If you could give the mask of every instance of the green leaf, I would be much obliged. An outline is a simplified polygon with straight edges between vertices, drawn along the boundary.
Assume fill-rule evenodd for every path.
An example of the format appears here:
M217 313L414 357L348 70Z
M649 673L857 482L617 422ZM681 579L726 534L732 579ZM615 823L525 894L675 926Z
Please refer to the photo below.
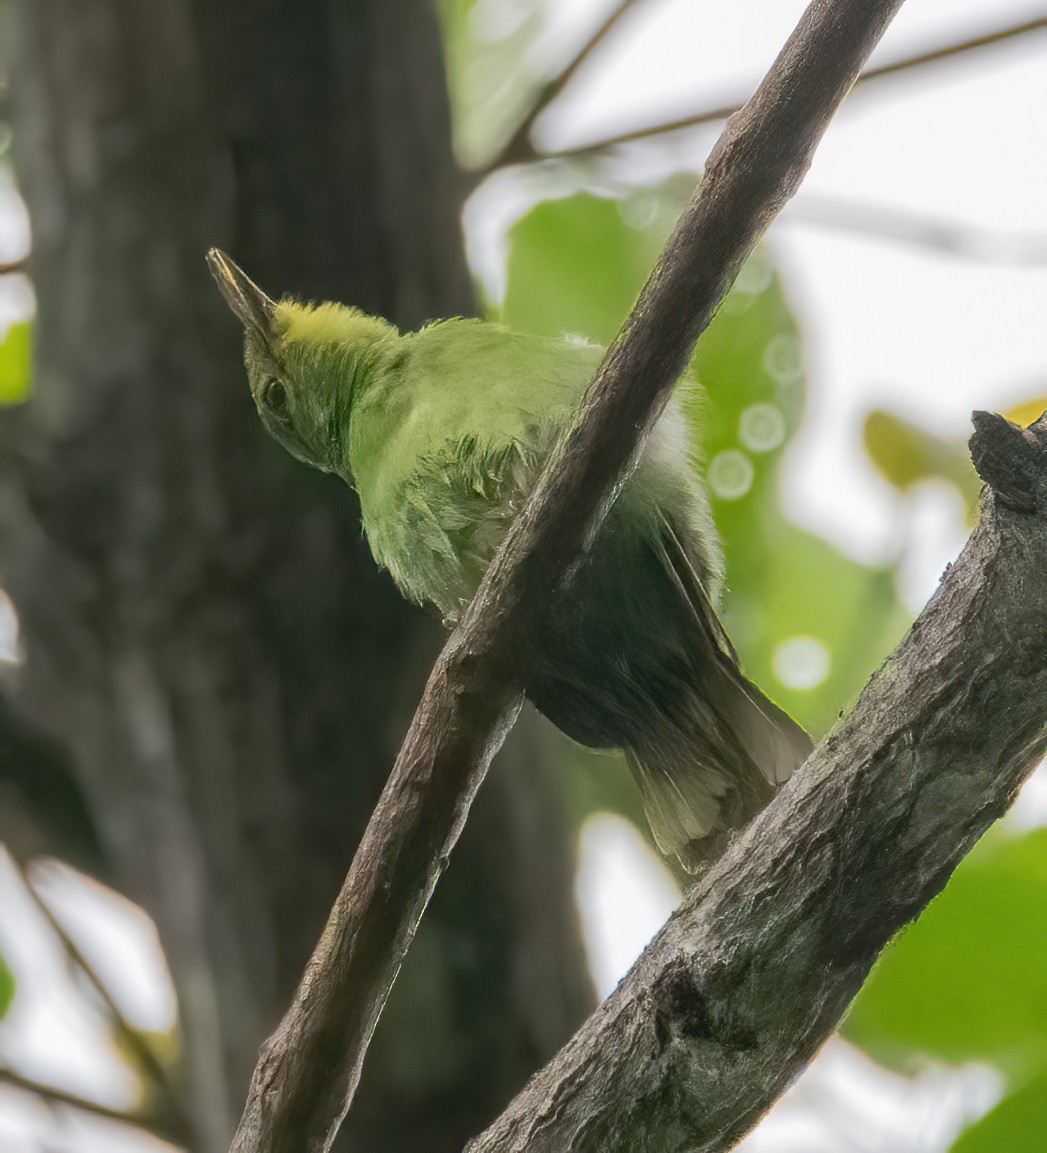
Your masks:
M1047 829L1038 829L1024 836L988 838L960 865L943 894L887 949L855 1003L844 1030L848 1036L880 1061L901 1066L917 1055L930 1054L948 1061L989 1060L1018 1077L1047 1069L1047 915Z
M981 483L973 467L966 444L942 438L892 413L881 410L874 410L865 417L864 437L866 450L881 475L899 490L906 491L918 482L934 478L942 479L956 486L963 496L969 510L976 509Z
M580 194L568 198L540 203L511 228L507 286L501 317L513 329L551 336L573 333L602 344L609 343L618 331L659 252L664 228L629 226L623 202ZM655 194L656 217L661 198Z
M15 988L14 975L0 956L0 1019L5 1015L13 999Z
M893 413L882 410L873 410L867 415L864 428L865 447L876 468L887 481L903 492L920 482L929 479L941 479L956 486L964 499L973 520L982 484L974 469L966 442L943 438ZM1047 397L1039 396L1014 405L1004 413L1007 419L1024 427L1034 422L1047 410Z
M724 532L730 585L723 616L748 674L777 702L814 734L825 731L842 709L851 703L872 672L882 662L911 622L911 614L898 601L891 570L866 567L840 553L832 545L784 521L769 518L766 499L763 506L764 524L759 528L734 521Z
M961 1134L951 1148L951 1153L1041 1153L1047 1138L1047 1074L1035 1080L1007 1096L991 1111Z
M477 4L474 0L440 0L439 9L445 47L445 59L456 150L466 167L478 167L497 151L526 113L546 79L528 67L529 51L542 26L542 13L537 6Z
M1047 412L1047 396L1041 396L1019 403L1008 408L1003 414L1007 419L1025 428L1034 422Z
M19 321L10 325L0 344L0 404L10 404L24 401L28 396L31 378L32 353L31 338L31 323L27 321Z
M694 363L709 404L700 413L704 454L711 465L715 453L726 448L738 448L751 458L759 475L774 480L769 465L776 461L799 422L804 406L806 379L802 344L797 324L776 271L763 249L753 254L706 332L700 337Z

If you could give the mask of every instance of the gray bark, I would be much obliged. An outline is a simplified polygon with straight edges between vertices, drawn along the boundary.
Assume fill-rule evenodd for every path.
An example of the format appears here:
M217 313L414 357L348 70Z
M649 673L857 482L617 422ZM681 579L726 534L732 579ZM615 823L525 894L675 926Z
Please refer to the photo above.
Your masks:
M360 537L353 497L344 486L298 466L264 435L248 397L235 328L202 263L208 245L224 244L273 290L344 299L405 324L470 310L471 293L458 234L459 181L450 155L438 28L425 0L230 0L224 3L22 0L16 50L14 129L17 169L34 226L32 274L39 302L33 399L0 423L0 558L28 651L17 706L69 750L114 882L156 918L179 993L184 1052L182 1097L193 1117L193 1149L224 1149L259 1042L286 1003L374 802L438 635L377 573ZM589 1001L570 893L571 852L558 780L532 731L497 775L405 982L402 1014L391 1013L376 1042L367 1095L346 1135L345 1149L455 1149L570 1032Z
M802 769L688 897L615 992L488 1131L467 1146L469 1153L621 1153L641 1149L670 1153L712 1153L730 1148L793 1081L834 1028L886 942L939 892L960 860L1008 806L1047 748L1047 414L1030 431L976 413L975 459L986 482L980 525L901 645L871 680L851 713L832 730Z

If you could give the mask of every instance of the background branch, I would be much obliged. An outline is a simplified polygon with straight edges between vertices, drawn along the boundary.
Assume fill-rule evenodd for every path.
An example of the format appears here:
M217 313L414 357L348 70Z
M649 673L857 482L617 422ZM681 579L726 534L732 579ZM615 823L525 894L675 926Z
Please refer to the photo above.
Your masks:
M636 0L621 0L574 57L559 73L540 88L531 106L511 136L495 158L487 164L488 170L531 159L534 154L529 138L534 122L545 108L562 92L577 71L625 13L633 6Z
M5 1084L35 1097L49 1105L63 1107L142 1129L166 1141L181 1145L187 1144L189 1134L185 1130L176 1126L170 1118L157 1116L144 1112L125 1112L26 1077L10 1069L0 1067L0 1084Z
M806 764L688 896L627 977L553 1062L537 1075L491 1128L468 1146L469 1153L521 1153L540 1149L568 1153L623 1153L637 1149L725 1151L756 1122L829 1036L884 944L940 891L960 860L1008 805L1047 747L1047 629L1047 413L1029 431L987 414L976 414L974 460L987 484L980 525L903 642L867 686L851 714L827 736Z
M1041 232L992 229L946 221L934 216L873 203L865 203L804 192L793 201L782 217L782 223L797 223L858 234L942 253L953 257L995 265L1015 267L1039 267L1047 264L1047 235Z
M187 1112L174 1089L167 1071L144 1036L128 1022L106 984L85 956L36 887L23 866L19 863L18 868L25 889L61 944L69 959L86 978L104 1004L117 1037L135 1063L135 1070L150 1085L162 1104L162 1115L169 1120L169 1127L187 1136L191 1131Z
M734 97L682 117L614 134L579 145L561 149L545 150L535 148L529 139L530 127L550 101L550 97L527 118L527 131L522 139L519 129L513 138L511 155L509 145L485 170L490 171L507 164L579 157L608 150L619 145L666 134L686 128L723 121L738 111L744 102L744 98ZM1001 43L1036 32L1047 30L1047 15L1015 25L1007 25L958 42L951 42L865 71L857 78L856 85L860 85Z
M520 704L519 669L549 593L563 578L606 512L612 489L637 453L639 441L661 412L696 342L750 251L801 180L829 121L902 0L814 0L750 103L733 119L710 158L699 194L685 212L623 330L601 365L576 424L552 458L432 672L411 727L295 998L278 1030L263 1047L233 1146L238 1153L326 1151L355 1091L368 1042L397 970L490 761L512 723Z

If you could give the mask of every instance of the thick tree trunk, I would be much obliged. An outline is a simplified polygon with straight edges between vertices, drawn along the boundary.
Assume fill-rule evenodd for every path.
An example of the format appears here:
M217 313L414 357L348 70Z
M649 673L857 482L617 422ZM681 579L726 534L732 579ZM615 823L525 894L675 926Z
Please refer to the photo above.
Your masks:
M227 1140L260 1040L280 1015L317 935L388 768L438 635L376 572L360 535L352 494L337 482L301 468L267 439L253 411L239 359L237 329L210 283L201 257L211 243L225 246L271 291L344 299L405 324L470 310L435 13L426 0L226 0L220 6L183 0L22 0L14 85L16 164L33 222L38 354L33 399L0 427L0 558L28 651L19 705L71 750L116 883L157 919L178 989L185 1050L183 1094L193 1113L195 1149L219 1150ZM540 729L531 728L496 767L380 1030L343 1149L456 1149L568 1035L588 1005L570 894L571 851L558 780Z

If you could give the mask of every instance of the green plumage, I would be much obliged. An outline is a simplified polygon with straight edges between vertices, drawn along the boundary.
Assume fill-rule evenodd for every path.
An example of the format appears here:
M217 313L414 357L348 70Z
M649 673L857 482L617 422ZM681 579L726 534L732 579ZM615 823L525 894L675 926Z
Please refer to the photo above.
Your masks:
M213 249L208 261L230 306L245 325L245 363L261 418L272 435L303 462L344 477L359 492L364 530L375 558L412 602L434 605L448 625L456 622L557 439L572 420L602 352L594 346L523 335L477 320L448 320L405 335L386 322L340 305L270 301L229 258ZM690 450L694 437L675 401L656 424L633 473L622 487L589 554L569 586L552 596L544 628L525 661L527 694L562 730L588 747L623 747L637 778L656 842L692 870L719 852L727 836L757 812L810 748L805 734L745 679L712 607L721 581L720 554L708 505Z

